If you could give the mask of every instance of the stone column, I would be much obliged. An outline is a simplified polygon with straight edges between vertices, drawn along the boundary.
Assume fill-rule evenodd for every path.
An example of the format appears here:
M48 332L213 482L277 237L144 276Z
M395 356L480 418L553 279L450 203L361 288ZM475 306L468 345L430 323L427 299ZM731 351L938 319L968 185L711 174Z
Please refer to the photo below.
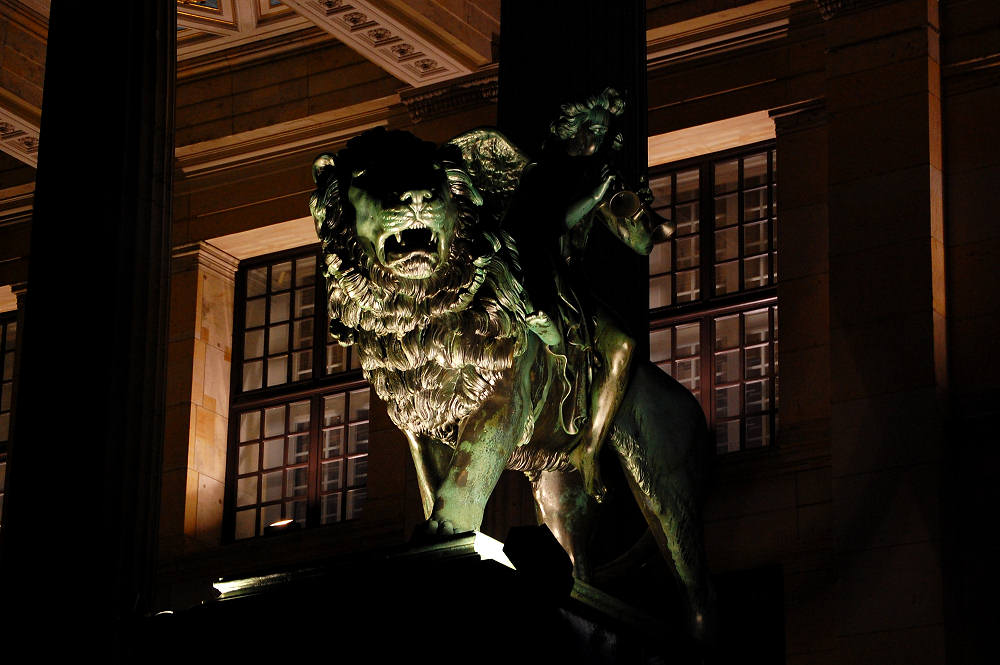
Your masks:
M616 128L624 134L623 146L615 166L632 187L647 170L647 125L645 4L636 0L609 2L602 0L564 0L543 3L509 2L502 5L502 30L499 74L498 127L520 147L534 156L548 134L549 124L557 118L561 104L582 101L609 85L625 96L627 107ZM595 224L589 243L587 261L592 268L591 288L616 312L636 339L636 357L648 358L648 260L630 251L599 224Z
M166 413L160 528L161 554L166 558L219 545L221 541L226 465L233 327L234 283L238 260L208 243L199 242L174 248L172 264Z
M164 354L168 276L176 19L174 2L124 3L101 18L101 39L82 27L93 24L93 10L82 3L54 2L51 7L33 223L14 438L2 565L5 653L37 653L43 647L48 661L77 660L84 654L100 654L107 661L128 660L131 621L148 609L155 558L162 443ZM48 627L44 645L38 642L38 626Z
M941 173L942 163L938 5L935 0L900 0L888 3L853 0L833 9L826 24L829 198L830 353L832 438L831 447L835 555L838 575L836 645L840 663L945 662L941 530L943 427L947 381L945 347L944 262Z

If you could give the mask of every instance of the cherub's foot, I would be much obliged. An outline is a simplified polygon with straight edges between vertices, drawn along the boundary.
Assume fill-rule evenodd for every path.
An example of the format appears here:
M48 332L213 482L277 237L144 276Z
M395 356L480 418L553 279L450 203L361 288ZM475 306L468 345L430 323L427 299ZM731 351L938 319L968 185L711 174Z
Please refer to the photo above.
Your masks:
M537 311L528 315L525 319L526 325L548 346L557 346L562 340L561 336L554 322L548 314L543 311Z
M583 478L585 492L599 503L603 502L606 495L606 487L601 479L597 456L598 451L586 445L578 445L569 455L570 461L580 472Z

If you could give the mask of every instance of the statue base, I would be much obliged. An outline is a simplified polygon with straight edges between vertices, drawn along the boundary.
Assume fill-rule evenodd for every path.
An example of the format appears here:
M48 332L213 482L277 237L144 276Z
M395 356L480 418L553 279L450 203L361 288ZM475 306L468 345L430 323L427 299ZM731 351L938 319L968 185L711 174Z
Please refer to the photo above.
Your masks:
M462 534L445 540L328 561L306 568L269 572L253 577L219 580L215 585L219 598L184 611L150 617L137 633L137 652L153 662L209 661L264 662L266 658L298 659L315 656L328 661L467 663L503 661L577 663L695 663L693 644L684 649L679 630L583 582L566 577L568 558L556 543L553 551L542 538L523 539L516 553L507 548L515 567L490 551L489 542L474 534Z

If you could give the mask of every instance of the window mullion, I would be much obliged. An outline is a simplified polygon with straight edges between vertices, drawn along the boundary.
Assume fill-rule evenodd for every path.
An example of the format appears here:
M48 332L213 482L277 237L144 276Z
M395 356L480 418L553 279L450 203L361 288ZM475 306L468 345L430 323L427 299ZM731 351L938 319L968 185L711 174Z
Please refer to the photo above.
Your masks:
M715 329L714 316L709 314L701 318L702 322L703 376L701 387L702 397L701 401L704 406L708 427L714 432L716 418L714 398L715 400Z
M699 302L707 303L714 294L714 230L714 206L712 181L711 174L712 168L710 163L701 166L699 170L699 192L700 208L699 215L700 263L699 270L701 286Z
M315 395L311 398L310 411L310 425L309 432L310 440L308 470L306 523L307 527L318 525L320 521L320 495L319 460L321 453L320 441L321 437L321 423L323 416L323 395Z

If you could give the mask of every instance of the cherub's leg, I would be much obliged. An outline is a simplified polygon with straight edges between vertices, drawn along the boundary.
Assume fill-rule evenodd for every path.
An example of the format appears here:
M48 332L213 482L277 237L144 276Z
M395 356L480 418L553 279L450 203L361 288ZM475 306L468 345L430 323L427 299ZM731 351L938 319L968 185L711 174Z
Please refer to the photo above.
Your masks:
M573 563L575 577L584 581L590 581L591 569L588 553L588 543L594 524L596 502L584 490L580 475L574 472L547 471L539 473L532 483L533 494L540 522L547 525L560 544L568 553Z
M596 368L591 389L590 419L582 433L578 444L570 454L571 462L582 472L585 492L602 502L606 490L600 477L598 459L600 451L626 390L630 364L635 345L634 340L618 327L607 312L598 306L596 310L596 328L594 338L595 352L601 364Z

